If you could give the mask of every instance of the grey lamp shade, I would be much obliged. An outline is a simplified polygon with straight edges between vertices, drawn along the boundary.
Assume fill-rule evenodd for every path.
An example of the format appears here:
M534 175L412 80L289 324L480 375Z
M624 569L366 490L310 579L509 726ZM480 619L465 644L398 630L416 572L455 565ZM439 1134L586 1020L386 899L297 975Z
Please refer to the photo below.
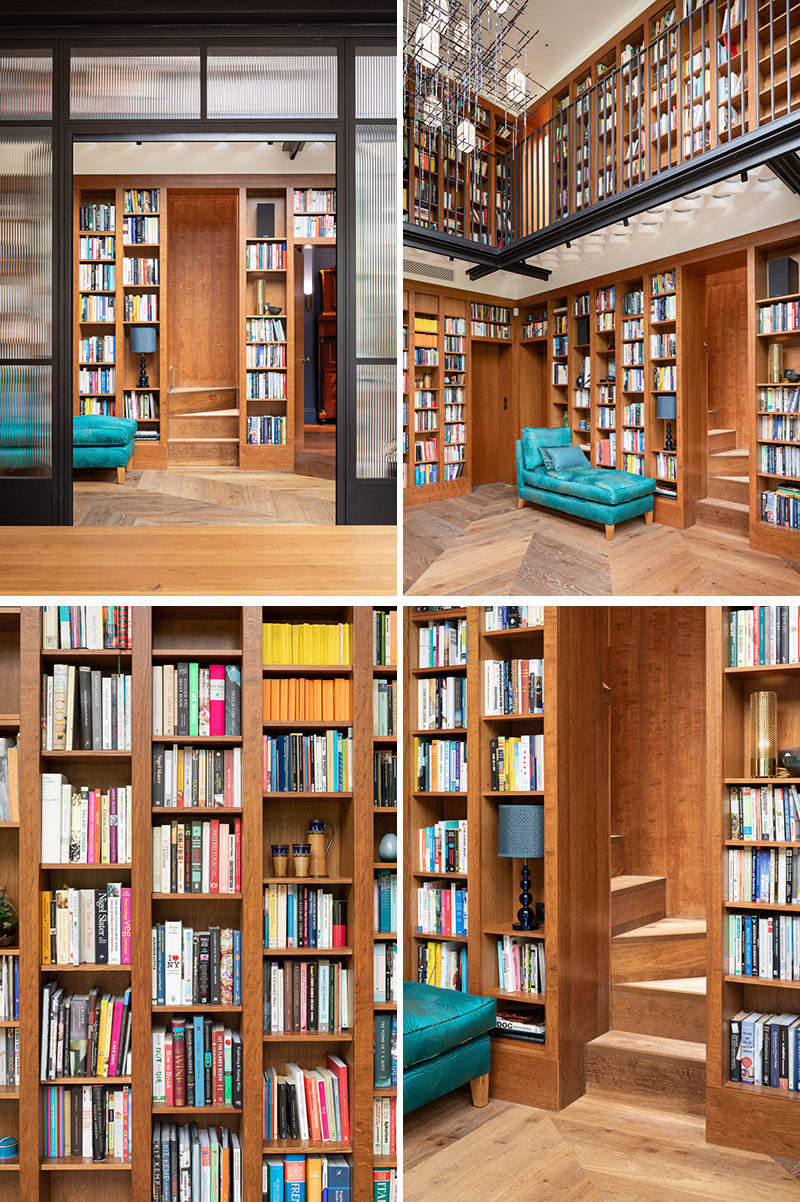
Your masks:
M669 394L659 394L657 397L657 418L664 420L675 420L677 411L676 396Z
M143 354L147 354L155 352L156 348L156 329L153 327L141 326L133 326L130 331L130 349L132 353Z
M498 852L499 857L540 859L544 857L544 807L540 805L499 805Z

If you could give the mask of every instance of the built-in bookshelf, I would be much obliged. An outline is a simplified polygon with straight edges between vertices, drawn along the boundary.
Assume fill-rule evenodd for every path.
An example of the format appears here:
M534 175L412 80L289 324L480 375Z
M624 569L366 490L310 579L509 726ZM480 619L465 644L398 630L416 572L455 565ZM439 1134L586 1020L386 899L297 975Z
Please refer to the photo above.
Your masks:
M32 607L0 610L0 740L18 736L19 820L0 821L0 856L9 900L19 911L19 940L0 946L0 1036L20 1030L19 1083L0 1087L0 1135L30 1134L0 1175L0 1197L56 1200L86 1196L98 1187L113 1201L152 1196L154 1173L165 1180L179 1131L195 1122L201 1141L217 1141L226 1172L241 1174L243 1199L261 1197L262 1159L302 1153L304 1179L311 1182L325 1155L360 1202L372 1198L373 1148L374 891L383 867L376 846L394 823L396 808L376 807L375 751L395 751L396 736L373 733L373 699L397 684L393 610L162 606L148 607L64 607L55 615ZM319 1138L264 1137L264 1074L290 1064L348 1095L340 1138L321 1128ZM288 756L301 736L326 742L334 728L349 738L343 786L299 788L296 774L277 791L266 774L264 738L285 738ZM69 1000L73 1022L87 1020L89 1060L76 1045L70 1059L54 1060L40 1036ZM275 905L314 896L319 936L311 948L301 926L272 926L263 899L273 889ZM73 1124L83 1116L84 1086L97 1090L95 1144ZM6 1017L8 968L19 947L19 1018ZM318 991L313 1021L290 1001L307 973ZM313 641L268 639L265 623L293 629L325 628ZM285 969L289 988L273 1011L271 961ZM103 1015L113 1032L104 1045L91 1016ZM100 1100L119 1110L107 1136ZM391 799L392 765L382 778L382 802ZM106 712L96 745L93 704ZM311 823L330 823L318 839L308 833ZM209 1070L197 1067L201 1050Z
M28 938L35 939L36 933L23 924L24 910L21 904L20 886L25 881L21 843L24 827L20 824L21 802L26 786L26 776L30 763L30 747L22 740L21 717L21 681L24 647L22 643L21 610L13 607L0 607L0 780L0 869L3 874L6 897L13 912L5 917L8 922L0 948L0 969L3 974L3 990L0 1001L0 1040L4 1040L5 1076L0 1082L0 1137L19 1138L31 1116L35 1093L28 1081L26 1094L23 1084L22 1041L22 1014L31 995L22 977L21 948L26 947L33 954ZM8 1172L0 1175L0 1198L21 1198L19 1151L8 1163ZM13 915L17 915L18 929L13 931Z
M588 453L590 449L592 432L591 405L592 358L591 353L591 293L582 291L571 298L568 350L570 411L570 422L574 444L582 446ZM588 192L588 166L584 166L584 175L587 180L586 188Z
M490 1095L557 1109L583 1093L583 1043L607 1027L607 994L599 985L608 973L607 925L608 817L597 811L596 798L605 783L607 714L602 703L601 649L604 641L602 614L561 608L453 608L406 610L404 723L407 771L404 784L405 874L405 977L497 998L500 1017L512 1010L545 1029L524 1040L494 1032ZM545 859L531 860L533 901L544 906L544 925L524 936L513 930L521 862L498 856L499 806L504 803L540 808L543 819ZM536 661L541 683L536 703L509 714L494 713L488 702L486 682L511 661ZM501 986L498 942L508 950L515 941L521 960L544 966L544 980L536 993L529 975L525 990ZM447 889L456 923L467 893L468 922L447 931L420 926L420 919L440 912L417 904ZM508 764L528 765L528 780L508 779L516 787L500 788L499 754L508 750ZM581 906L561 909L558 898L567 875L582 892ZM577 781L566 777L579 741L592 751ZM443 699L437 713L449 716L449 722L430 724L428 699L432 686ZM539 777L514 749L523 736L539 759ZM570 698L581 697L580 721L569 719ZM580 946L580 975L566 968Z
M508 307L478 302L472 302L470 306L471 332L471 338L476 339L503 342L511 342L511 311Z
M569 326L567 297L559 296L548 300L548 321L550 349L549 394L550 399L548 424L554 426L570 426L568 394L569 384Z
M751 757L750 700L753 694L765 690L777 694L776 750L795 745L800 737L798 698L797 606L711 607L707 613L707 694L709 699L708 764L709 877L711 884L708 949L708 1041L705 1133L710 1141L778 1156L791 1156L796 1145L796 1091L788 1083L788 1074L779 1070L782 1082L764 1073L762 1047L770 1032L752 1016L765 1014L768 1022L786 1014L800 1016L800 981L786 926L796 924L800 909L796 897L783 894L780 871L767 884L767 900L749 901L752 877L739 880L739 858L750 865L757 850L775 860L797 853L800 811L794 778L773 769L769 776L758 775Z
M404 287L403 292L402 356L402 446L403 468L403 488L407 490L409 483L409 408L410 404L409 391L409 350L410 346L408 312L408 291Z
M617 340L619 336L617 326L617 286L612 284L598 289L594 293L595 327L594 352L592 358L592 386L595 402L592 436L593 455L592 460L595 466L616 467L617 439Z
M336 188L299 188L294 190L293 199L293 233L296 240L304 245L328 245L336 240Z

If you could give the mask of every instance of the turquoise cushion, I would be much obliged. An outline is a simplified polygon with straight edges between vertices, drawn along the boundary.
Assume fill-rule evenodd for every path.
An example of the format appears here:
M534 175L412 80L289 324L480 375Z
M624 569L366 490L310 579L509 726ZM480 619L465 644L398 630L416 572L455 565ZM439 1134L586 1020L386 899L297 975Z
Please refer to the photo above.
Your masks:
M127 466L134 454L135 445L133 441L120 446L88 447L73 447L73 469L104 469Z
M547 447L543 445L541 451L545 464L552 470L559 470L574 467L583 467L587 465L587 459L583 450L576 445Z
M45 423L38 425L27 420L7 419L0 410L0 445L3 449L11 447L19 447L24 448L34 446L41 442L48 429Z
M98 416L73 416L73 446L96 447L124 446L133 440L137 427L136 421L122 418Z
M490 1071L491 1063L491 1042L489 1034L484 1034L434 1058L415 1064L405 1070L403 1076L403 1111L407 1113Z
M568 446L571 442L571 430L567 427L528 427L522 430L523 455L526 468L533 470L542 464L541 445L550 446Z
M656 482L650 478L623 471L603 469L587 464L581 467L568 468L557 471L548 471L542 467L535 472L525 472L524 483L537 488L607 505L620 504L655 492Z
M448 989L443 989L416 982L404 982L403 1053L405 1067L439 1055L493 1029L496 1022L496 1004L494 1000Z
M654 499L652 493L620 504L605 504L579 499L573 496L536 488L523 483L518 490L518 495L524 499L561 512L604 524L614 525L636 516L652 511Z

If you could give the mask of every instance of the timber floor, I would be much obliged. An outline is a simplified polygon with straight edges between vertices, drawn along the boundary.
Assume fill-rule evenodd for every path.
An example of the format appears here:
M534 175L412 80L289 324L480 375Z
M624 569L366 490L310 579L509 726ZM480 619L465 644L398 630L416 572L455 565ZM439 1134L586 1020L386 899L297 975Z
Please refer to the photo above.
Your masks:
M800 590L800 563L751 550L745 537L709 527L696 526L682 531L655 524L648 527L640 517L620 525L609 543L602 527L531 506L518 510L515 487L505 484L482 485L466 496L404 509L404 590L410 596L451 596L490 595L508 597L535 596L664 596L797 595Z
M128 471L124 484L117 484L115 472L79 473L74 480L74 525L79 526L267 526L286 525L331 526L335 524L335 480L315 474L322 468L327 468L327 460L313 455L315 462L300 464L300 472L254 471L215 467L171 467L166 470Z
M799 1202L799 1165L705 1143L703 1106L688 1104L679 1112L654 1102L645 1105L601 1094L584 1096L558 1114L493 1100L481 1110L472 1106L468 1092L454 1092L404 1118L404 1202L547 1202L729 1202L740 1197L751 1202Z

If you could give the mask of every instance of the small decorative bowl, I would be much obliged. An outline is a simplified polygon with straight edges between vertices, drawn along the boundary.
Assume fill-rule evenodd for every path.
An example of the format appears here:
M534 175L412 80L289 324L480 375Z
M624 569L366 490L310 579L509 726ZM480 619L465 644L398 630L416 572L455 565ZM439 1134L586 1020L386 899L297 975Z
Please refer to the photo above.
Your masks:
M267 304L266 308L270 315L277 315L281 313L281 307L271 304Z

